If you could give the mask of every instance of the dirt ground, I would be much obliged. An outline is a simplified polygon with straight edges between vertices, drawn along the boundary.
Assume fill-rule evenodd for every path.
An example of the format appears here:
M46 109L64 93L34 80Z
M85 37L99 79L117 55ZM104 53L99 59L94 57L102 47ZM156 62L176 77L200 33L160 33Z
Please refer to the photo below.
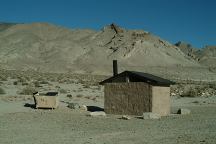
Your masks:
M159 120L144 120L132 116L132 119L128 120L122 120L120 115L108 115L105 117L92 117L86 115L90 112L87 111L73 110L66 107L63 101L58 109L52 110L33 109L29 107L23 107L27 103L32 103L32 99L24 100L5 101L5 99L0 101L0 143L5 144L60 144L58 143L67 144L75 143L78 144L122 144L120 143L129 144L133 143L140 144L146 143L151 144L161 143L168 144L178 144L182 143L187 144L202 143L211 144L215 144L216 140L216 97L200 98L184 98L172 97L172 110L174 111L179 108L187 108L191 110L191 115L172 115L165 117L163 117ZM92 104L99 105L103 105L101 100L97 102L93 102ZM85 98L80 98L80 102L85 103Z
M40 85L36 87L41 91L39 92L59 90L60 107L54 110L44 109L35 109L30 107L34 103L31 95L25 95L19 92L28 92L23 90L31 85L34 81L18 81L17 78L8 78L1 81L0 86L4 91L0 96L0 144L72 144L70 143L79 144L145 144L192 144L197 143L204 144L216 144L216 96L188 97L172 96L172 113L175 113L178 108L186 108L192 111L190 115L183 115L171 114L170 116L164 117L158 120L144 120L131 115L132 119L128 120L119 119L123 116L121 115L108 115L104 117L88 117L89 111L75 110L67 107L68 103L77 103L80 105L103 107L104 98L103 95L103 87L94 84L88 83L91 80L83 81L78 79L80 76L70 81L61 81L37 80Z

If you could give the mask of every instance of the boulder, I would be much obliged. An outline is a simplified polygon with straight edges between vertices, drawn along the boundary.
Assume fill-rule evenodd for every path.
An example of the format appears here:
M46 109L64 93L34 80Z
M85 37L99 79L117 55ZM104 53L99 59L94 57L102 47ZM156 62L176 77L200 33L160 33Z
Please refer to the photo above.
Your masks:
M150 112L145 112L147 113L143 113L143 119L160 119L162 117L158 114Z
M78 107L80 108L79 109L84 111L88 111L88 109L86 105L82 105Z
M130 116L124 115L121 117L121 119L126 120L130 120L132 118Z
M103 111L98 111L94 112L90 112L89 115L90 116L94 116L92 117L97 116L106 116L106 113Z
M180 108L177 112L177 114L179 114L186 115L191 113L192 112L188 109L184 109Z

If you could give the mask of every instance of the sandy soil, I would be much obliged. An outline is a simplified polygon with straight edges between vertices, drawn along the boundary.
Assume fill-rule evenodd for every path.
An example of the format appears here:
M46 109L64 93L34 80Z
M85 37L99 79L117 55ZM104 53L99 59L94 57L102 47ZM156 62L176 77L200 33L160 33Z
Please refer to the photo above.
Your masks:
M40 83L39 92L52 91L56 90L59 91L60 107L54 110L36 109L29 107L34 104L32 96L18 94L26 87L25 82L16 84L13 83L18 80L9 78L5 81L1 81L0 87L4 89L5 94L0 94L0 144L60 144L69 144L73 143L78 144L122 144L120 143L129 144L133 143L138 144L148 143L146 144L156 144L160 143L165 144L192 144L197 143L216 144L216 96L200 97L180 97L178 96L172 97L172 113L175 113L178 108L187 108L191 110L191 115L183 115L171 114L170 116L164 117L158 120L145 120L137 118L134 116L129 120L120 119L122 115L108 115L104 117L93 117L87 116L90 111L74 110L67 107L68 103L77 103L81 105L103 107L104 98L103 97L103 87L93 84L88 84L88 79L86 82L73 80L70 82L56 82ZM32 84L29 82L28 86ZM69 95L73 97L68 97Z
M135 143L139 144L147 143L152 144L156 143L173 144L184 143L188 144L201 143L215 144L216 140L216 97L200 98L184 98L172 97L172 110L174 111L179 108L186 108L190 109L192 113L189 115L173 115L157 120L145 120L134 117L130 120L126 120L118 119L122 116L107 115L106 117L87 117L88 111L74 110L67 108L63 100L59 108L55 110L38 110L23 106L27 103L33 103L32 99L22 100L18 99L13 101L7 101L4 99L0 99L0 143L9 144L27 144L31 143L36 144L60 144L58 143L69 144L73 143L80 144L97 144L101 143L112 144L117 143L119 144L124 143L128 144ZM103 100L91 102L96 106L103 106ZM78 102L83 103L88 103L85 98L80 98ZM65 100L68 99L62 95L59 96Z

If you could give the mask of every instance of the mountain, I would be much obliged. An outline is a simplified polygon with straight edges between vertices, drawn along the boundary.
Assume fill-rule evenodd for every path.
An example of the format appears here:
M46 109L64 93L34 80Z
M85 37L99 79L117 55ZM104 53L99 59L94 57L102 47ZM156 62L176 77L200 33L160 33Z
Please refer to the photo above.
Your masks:
M211 70L216 72L216 46L207 46L205 47L201 50L199 52L200 54L198 56L199 63L203 65L208 66Z
M181 51L190 57L198 62L202 65L205 66L214 71L216 71L216 46L205 46L204 48L200 49L199 49L192 47L193 46L189 44L184 42L179 42L175 44L176 46L180 48Z
M16 23L10 23L0 22L0 32L5 30L11 27L12 26L16 25Z
M176 43L175 46L178 46L176 47L180 48L180 50L188 56L192 58L193 59L197 60L198 50L198 49L194 47L193 48L191 44L184 42L180 41Z
M120 71L127 70L149 71L153 73L173 73L173 71L179 74L179 68L199 68L201 67L199 63L183 53L179 48L160 38L148 32L141 30L127 30L114 24L109 25L104 27L102 30L98 31L87 29L69 29L51 24L45 23L34 23L30 24L19 24L13 25L2 31L0 31L0 63L1 67L9 69L28 70L34 70L44 72L70 72L79 73L102 74L111 74L112 70L112 60L117 59L119 63L119 67Z

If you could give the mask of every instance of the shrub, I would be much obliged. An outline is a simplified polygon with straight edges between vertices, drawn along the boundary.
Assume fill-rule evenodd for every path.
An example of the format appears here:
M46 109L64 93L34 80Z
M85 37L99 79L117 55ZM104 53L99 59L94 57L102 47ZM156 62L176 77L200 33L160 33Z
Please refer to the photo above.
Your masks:
M39 81L35 81L34 84L35 87L40 87L40 82Z
M67 94L68 99L69 98L73 98L72 94Z
M189 88L189 90L185 91L181 94L181 97L194 97L198 96L198 91L194 88Z
M21 92L18 94L25 95L32 95L35 91L36 93L36 89L34 87L28 86L24 88L23 88Z
M59 92L63 94L67 93L68 92L64 89L60 89Z
M0 94L5 94L6 93L4 89L0 87Z
M14 80L13 85L18 85L18 83L19 82L15 81Z
M75 97L81 98L82 97L84 96L80 94L79 94Z

